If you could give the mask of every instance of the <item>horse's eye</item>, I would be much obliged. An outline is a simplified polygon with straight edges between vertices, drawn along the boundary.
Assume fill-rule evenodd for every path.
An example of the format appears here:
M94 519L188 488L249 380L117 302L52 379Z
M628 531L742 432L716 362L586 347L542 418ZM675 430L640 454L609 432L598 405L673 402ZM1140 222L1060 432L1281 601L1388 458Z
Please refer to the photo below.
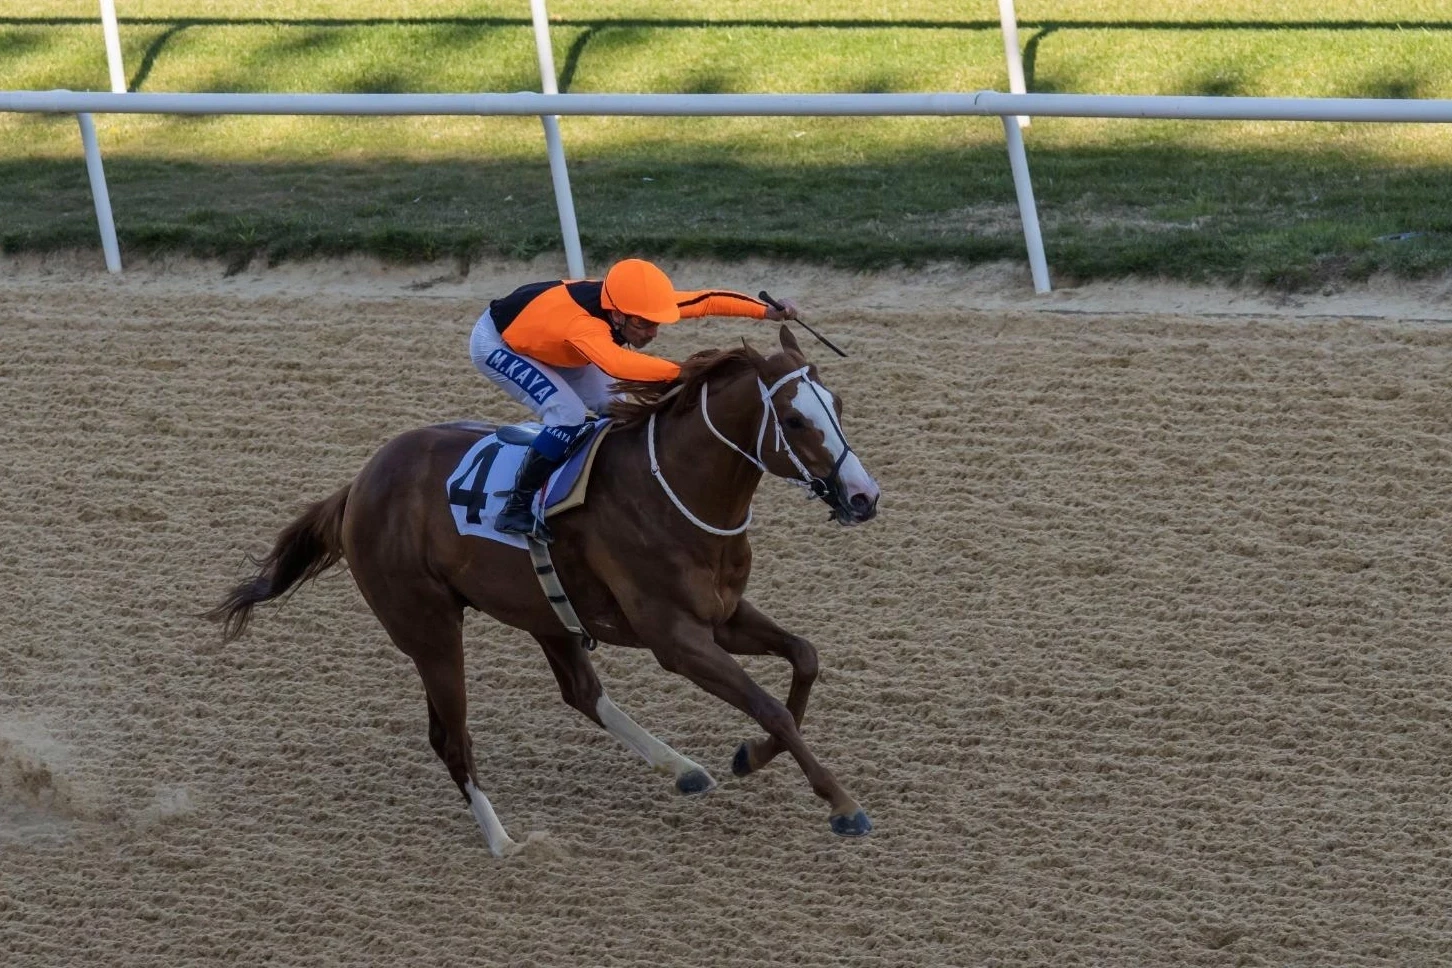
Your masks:
M784 422L786 427L791 430L801 430L805 428L805 422L799 417L795 416L791 416L786 418Z

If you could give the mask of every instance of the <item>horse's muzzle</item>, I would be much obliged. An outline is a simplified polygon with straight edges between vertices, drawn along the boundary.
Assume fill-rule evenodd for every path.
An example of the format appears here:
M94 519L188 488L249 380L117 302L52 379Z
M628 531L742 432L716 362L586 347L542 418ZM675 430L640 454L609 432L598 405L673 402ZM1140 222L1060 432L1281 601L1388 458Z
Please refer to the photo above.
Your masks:
M859 493L845 500L835 499L827 501L832 508L832 519L841 525L849 527L867 522L877 515L878 494L870 495Z
M854 454L848 454L848 460L842 463L827 482L821 497L832 509L832 519L844 526L854 526L870 520L876 516L880 490L877 484L861 465Z
M854 520L860 523L870 520L876 516L879 494L868 495L863 492L852 496L848 501Z

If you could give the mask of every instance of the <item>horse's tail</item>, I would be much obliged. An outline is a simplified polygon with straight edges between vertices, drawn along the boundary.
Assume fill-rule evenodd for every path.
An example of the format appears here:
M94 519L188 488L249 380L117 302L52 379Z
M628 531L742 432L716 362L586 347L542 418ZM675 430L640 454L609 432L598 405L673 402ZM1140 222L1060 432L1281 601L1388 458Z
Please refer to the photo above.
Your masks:
M237 585L218 606L204 614L207 619L223 624L223 642L229 642L240 636L248 626L254 605L280 597L293 587L315 577L336 563L342 556L342 524L351 482L328 497L311 505L280 533L271 552L256 565L260 568L254 577Z

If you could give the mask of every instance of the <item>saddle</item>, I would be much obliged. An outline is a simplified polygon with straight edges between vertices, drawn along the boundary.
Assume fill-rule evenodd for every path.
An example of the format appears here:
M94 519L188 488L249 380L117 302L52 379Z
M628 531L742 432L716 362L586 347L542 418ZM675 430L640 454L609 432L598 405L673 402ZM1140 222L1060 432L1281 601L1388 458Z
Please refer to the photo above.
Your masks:
M542 429L538 424L514 424L499 427L495 434L498 440L507 444L525 446L532 444ZM590 434L583 434L582 439ZM571 452L576 448L572 445Z
M523 538L493 531L492 520L512 487L516 471L528 445L543 428L536 424L513 425L494 429L486 425L458 422L446 425L481 432L485 435L466 453L448 480L447 495L460 532L525 547ZM587 428L571 447L563 463L544 487L543 515L551 517L577 507L585 502L589 473L599 446L608 431L609 419L604 417Z
M583 627L555 573L547 545L518 535L501 533L493 529L493 518L502 506L527 447L543 428L534 424L504 426L492 431L487 425L459 423L449 425L485 433L465 454L447 482L447 498L460 534L472 535L524 548L529 552L536 576L548 600L565 629L579 636L584 648L594 650L595 640ZM583 505L594 458L609 429L609 418L600 419L586 429L572 444L561 467L544 486L542 517L550 517Z

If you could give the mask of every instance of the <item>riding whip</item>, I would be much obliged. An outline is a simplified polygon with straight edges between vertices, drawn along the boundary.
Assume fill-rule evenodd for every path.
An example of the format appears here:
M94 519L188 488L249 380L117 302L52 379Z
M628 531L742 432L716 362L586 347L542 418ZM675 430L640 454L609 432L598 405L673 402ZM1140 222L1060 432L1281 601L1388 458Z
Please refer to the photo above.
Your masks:
M812 335L829 348L840 356L846 358L847 354L818 332L799 318L792 320L802 326ZM757 296L773 308L780 311L786 308L772 297L763 289Z

